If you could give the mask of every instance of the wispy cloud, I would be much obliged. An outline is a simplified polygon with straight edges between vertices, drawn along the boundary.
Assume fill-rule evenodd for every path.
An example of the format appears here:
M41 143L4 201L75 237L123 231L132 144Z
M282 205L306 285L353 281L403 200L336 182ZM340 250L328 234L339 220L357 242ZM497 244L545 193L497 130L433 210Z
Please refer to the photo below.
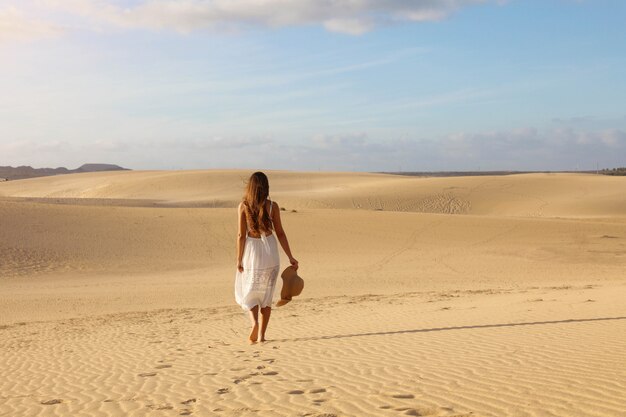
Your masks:
M228 136L216 136L206 138L187 140L183 141L171 140L158 141L155 143L145 144L151 146L173 150L179 149L180 150L212 151L227 150L234 150L246 148L258 148L266 145L273 144L273 140L268 137L250 137Z
M201 30L235 31L251 27L263 27L272 28L294 26L321 26L329 31L355 35L359 35L380 26L411 22L435 21L444 19L461 8L477 4L492 2L492 0L388 0L384 1L370 0L300 0L296 1L284 0L139 0L131 2L115 0L41 0L37 4L54 11L61 11L74 16L81 16L91 22L92 27L99 28L105 25L126 28L135 28L157 30L170 30L185 33ZM25 0L26 4L33 0Z

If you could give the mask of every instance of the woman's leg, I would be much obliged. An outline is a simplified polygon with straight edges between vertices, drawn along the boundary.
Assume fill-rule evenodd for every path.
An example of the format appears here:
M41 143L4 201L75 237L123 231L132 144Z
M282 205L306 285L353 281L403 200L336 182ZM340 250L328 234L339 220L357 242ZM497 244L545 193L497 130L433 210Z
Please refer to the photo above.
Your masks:
M261 308L262 322L261 321L260 336L260 341L263 342L265 341L265 333L270 319L271 311L271 307L269 306L267 307Z
M251 334L250 332L249 338L249 342L251 343L255 343L258 339L259 322L258 321L259 306L257 305L250 310L250 316L252 327Z

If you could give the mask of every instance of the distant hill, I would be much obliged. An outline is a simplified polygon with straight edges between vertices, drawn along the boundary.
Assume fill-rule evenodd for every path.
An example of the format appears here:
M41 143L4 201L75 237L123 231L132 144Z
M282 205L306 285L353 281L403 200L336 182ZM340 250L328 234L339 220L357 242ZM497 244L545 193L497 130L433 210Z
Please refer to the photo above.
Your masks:
M409 176L432 177L454 177L477 176L495 176L508 175L521 174L534 173L531 171L427 171L419 172L404 171L400 172L380 172L386 174Z
M620 167L618 168L608 169L604 169L600 171L600 173L605 175L620 176L626 176L626 167Z
M117 165L111 164L102 164L90 163L88 164L84 164L80 167L73 171L78 172L93 172L108 171L129 170L129 169L121 167Z
M129 169L111 164L101 164L91 163L89 164L85 164L76 169L70 170L64 167L54 168L34 168L30 166L22 166L16 167L4 166L0 166L0 183L4 180L14 180L38 177L76 173L91 172L110 171L127 170Z
M399 172L379 172L386 174L410 176L429 177L457 177L480 176L499 176L523 174L546 174L569 173L592 174L619 175L624 175L626 168L618 168L610 170L608 169L604 170L568 171L434 171L412 172L407 171Z

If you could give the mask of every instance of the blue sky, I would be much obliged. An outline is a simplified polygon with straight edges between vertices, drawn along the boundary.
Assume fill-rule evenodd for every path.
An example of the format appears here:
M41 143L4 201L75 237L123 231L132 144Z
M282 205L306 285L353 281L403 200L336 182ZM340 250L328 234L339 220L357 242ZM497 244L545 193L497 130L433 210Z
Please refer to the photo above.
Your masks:
M626 166L626 1L521 0L499 1L461 0L434 1L308 0L131 0L4 0L0 2L0 165L76 166L86 162L110 162L137 169L175 169L224 168L379 171L478 170L568 170Z

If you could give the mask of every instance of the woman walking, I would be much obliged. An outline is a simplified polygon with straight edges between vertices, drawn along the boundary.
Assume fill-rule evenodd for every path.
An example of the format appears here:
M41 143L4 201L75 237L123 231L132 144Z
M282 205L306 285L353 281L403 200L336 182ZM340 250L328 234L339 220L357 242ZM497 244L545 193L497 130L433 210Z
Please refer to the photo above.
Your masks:
M289 259L291 265L297 270L299 262L292 256L286 235L281 223L279 205L269 199L269 184L267 176L261 172L254 172L249 179L243 199L238 208L239 221L238 226L237 257L237 269L235 283L235 295L236 301L244 310L249 311L252 327L249 337L249 343L264 342L265 336L271 313L271 306L279 270L279 257L277 239ZM261 322L259 326L259 309L261 314Z

